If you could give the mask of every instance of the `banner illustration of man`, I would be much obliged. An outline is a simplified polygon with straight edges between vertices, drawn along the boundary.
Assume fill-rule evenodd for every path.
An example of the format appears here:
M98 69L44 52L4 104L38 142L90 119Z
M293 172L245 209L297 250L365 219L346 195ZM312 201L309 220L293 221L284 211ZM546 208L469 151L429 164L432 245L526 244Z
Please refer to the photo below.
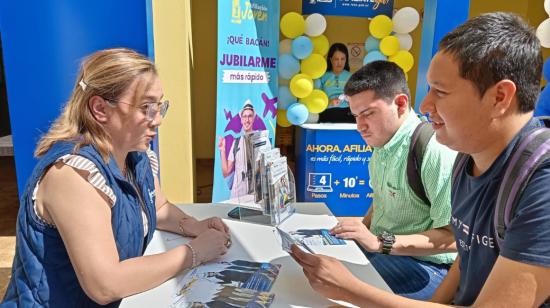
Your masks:
M226 152L226 137L220 137L219 139L218 148L220 152L222 172L223 176L227 179L228 186L231 191L230 198L236 198L248 194L248 171L251 167L247 159L246 151L246 147L244 135L253 131L253 126L256 115L254 108L250 100L246 100L242 108L239 113L240 121L242 127L240 136L233 140L228 152Z

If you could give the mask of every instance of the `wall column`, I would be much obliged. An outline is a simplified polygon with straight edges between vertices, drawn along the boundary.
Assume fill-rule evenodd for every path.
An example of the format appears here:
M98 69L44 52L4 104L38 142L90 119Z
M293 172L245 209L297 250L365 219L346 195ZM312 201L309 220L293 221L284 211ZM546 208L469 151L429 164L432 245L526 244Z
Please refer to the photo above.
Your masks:
M153 11L154 56L166 98L170 100L171 104L167 115L159 129L160 172L162 189L170 201L174 203L192 203L194 199L194 186L195 172L192 133L192 115L190 90L191 44L191 14L190 1L172 0L153 0Z

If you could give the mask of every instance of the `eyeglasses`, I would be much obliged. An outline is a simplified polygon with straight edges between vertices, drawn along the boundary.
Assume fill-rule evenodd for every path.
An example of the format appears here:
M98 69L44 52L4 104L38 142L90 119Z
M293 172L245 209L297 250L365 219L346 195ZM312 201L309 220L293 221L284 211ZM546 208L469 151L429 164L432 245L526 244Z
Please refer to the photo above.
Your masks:
M146 117L146 120L150 122L153 121L157 114L160 113L162 119L166 114L169 107L169 101L167 100L160 102L152 102L146 103L140 106L136 106L133 104L128 103L111 99L104 99L109 103L118 103L128 105L135 108L142 110L142 111Z

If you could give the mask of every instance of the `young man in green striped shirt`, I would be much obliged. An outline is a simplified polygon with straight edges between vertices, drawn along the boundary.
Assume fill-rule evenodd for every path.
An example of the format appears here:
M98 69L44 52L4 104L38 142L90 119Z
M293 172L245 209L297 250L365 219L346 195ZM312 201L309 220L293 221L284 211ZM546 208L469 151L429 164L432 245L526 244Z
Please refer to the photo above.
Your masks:
M372 145L374 149L369 165L370 182L374 193L373 202L362 222L356 218L343 220L331 230L337 237L354 240L362 246L369 260L395 293L414 299L429 299L446 275L456 256L456 247L450 224L451 209L450 204L450 176L456 152L438 143L433 136L428 143L425 151L420 174L423 186L429 203L421 200L410 187L407 176L407 165L411 138L415 129L421 122L410 106L410 94L403 71L396 64L386 61L377 61L368 64L352 75L345 87L345 94L349 97L350 107L357 123L357 129L367 144Z

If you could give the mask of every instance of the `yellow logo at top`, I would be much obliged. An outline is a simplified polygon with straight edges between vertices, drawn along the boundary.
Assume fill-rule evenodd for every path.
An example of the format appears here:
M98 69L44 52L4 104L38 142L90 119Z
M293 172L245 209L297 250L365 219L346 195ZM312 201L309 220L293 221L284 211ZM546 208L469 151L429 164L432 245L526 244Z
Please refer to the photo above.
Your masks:
M384 6L388 4L389 0L371 0L371 2L374 2L373 9L373 10L377 10L378 9L380 5L384 5Z
M250 3L250 1L245 1L243 6L241 6L241 0L233 0L232 3L231 23L241 24L243 20L267 21L268 16L267 7L264 5L256 3Z

